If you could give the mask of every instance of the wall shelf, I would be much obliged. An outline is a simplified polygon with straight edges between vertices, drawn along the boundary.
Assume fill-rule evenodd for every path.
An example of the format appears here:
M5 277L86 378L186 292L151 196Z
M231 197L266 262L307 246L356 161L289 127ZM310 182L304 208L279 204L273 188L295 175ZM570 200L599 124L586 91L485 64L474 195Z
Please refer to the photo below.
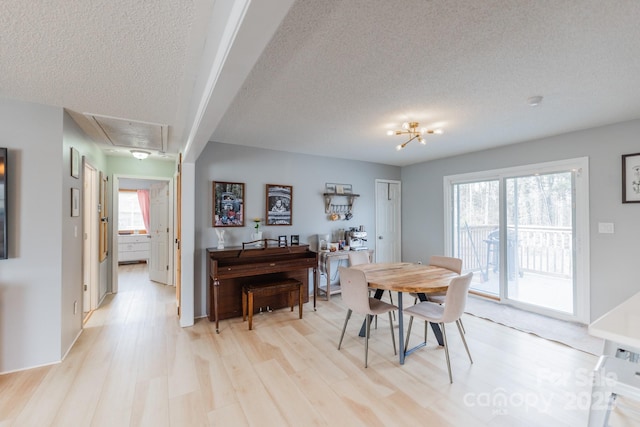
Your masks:
M326 214L343 214L352 213L352 210L355 199L360 196L357 194L324 193L325 211Z

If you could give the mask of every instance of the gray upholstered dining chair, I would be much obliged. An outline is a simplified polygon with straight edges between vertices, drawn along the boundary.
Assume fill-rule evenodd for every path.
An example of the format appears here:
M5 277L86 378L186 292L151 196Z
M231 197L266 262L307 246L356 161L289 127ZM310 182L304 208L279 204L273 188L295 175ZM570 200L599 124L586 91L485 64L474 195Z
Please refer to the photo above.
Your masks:
M368 251L352 251L348 253L349 265L351 266L365 264L370 264L370 256ZM392 293L390 290L389 293L390 303L393 304L393 298ZM392 314L395 320L395 313ZM376 320L376 329L377 327L377 318Z
M430 257L429 265L445 268L460 274L462 270L462 259L435 255ZM444 304L446 292L440 292L438 293L429 293L427 297L429 301L440 304ZM408 337L410 336L412 325L412 318L409 322L406 342L408 346ZM414 292L409 294L414 297L414 304L418 303L418 295ZM425 321L425 342L428 324ZM464 330L464 326L461 320L460 322L463 332Z
M455 272L461 275L462 267L462 259L451 257L439 256L435 255L430 257L429 263L428 265L445 268ZM439 301L443 301L446 293L442 292L443 293L429 293L429 300L436 302L431 298L439 298ZM418 295L414 293L409 294L415 298L414 303L418 302L417 301Z
M450 381L452 383L452 376L449 352L449 348L446 335L445 324L455 322L458 328L461 337L470 360L472 364L473 361L460 324L460 319L463 314L473 273L469 273L452 279L447 290L444 305L428 301L421 302L413 306L406 309L404 313L409 314L411 318L416 317L426 321L439 324L441 328L443 336L445 353ZM425 345L426 343L426 329L425 331Z
M462 269L462 259L453 257L439 256L435 255L430 257L429 264L435 266L442 267L460 274Z
M362 264L366 264L370 263L370 257L368 251L351 251L348 253L348 257L350 266Z
M353 311L358 314L365 315L365 369L368 365L368 345L370 333L370 321L369 316L374 316L380 314L389 313L390 328L394 351L394 354L397 354L393 324L391 313L398 308L396 306L374 298L369 297L368 288L368 284L364 272L356 269L342 267L338 267L341 288L342 299L348 309L337 350L340 350L348 322Z

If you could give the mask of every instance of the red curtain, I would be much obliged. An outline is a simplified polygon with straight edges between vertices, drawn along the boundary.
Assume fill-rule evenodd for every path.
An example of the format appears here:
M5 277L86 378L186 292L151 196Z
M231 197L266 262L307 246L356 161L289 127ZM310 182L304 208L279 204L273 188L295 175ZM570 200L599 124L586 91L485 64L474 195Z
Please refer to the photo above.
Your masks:
M137 190L137 193L144 224L147 234L151 233L150 232L149 212L150 204L150 199L148 190Z

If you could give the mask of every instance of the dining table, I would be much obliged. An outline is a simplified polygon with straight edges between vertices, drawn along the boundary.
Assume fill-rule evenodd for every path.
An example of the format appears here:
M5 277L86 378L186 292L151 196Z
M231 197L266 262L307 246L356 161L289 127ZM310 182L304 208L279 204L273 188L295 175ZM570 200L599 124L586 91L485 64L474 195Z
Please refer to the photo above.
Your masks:
M350 267L363 271L370 288L377 289L374 297L379 299L386 290L397 292L397 297L399 332L399 362L403 365L407 355L419 348L424 347L425 342L408 350L404 348L403 311L403 293L417 293L421 301L427 301L429 293L437 293L446 292L451 280L460 274L442 267L406 262L398 262L396 263L376 263L355 265ZM439 344L443 345L441 332L437 324L431 324Z

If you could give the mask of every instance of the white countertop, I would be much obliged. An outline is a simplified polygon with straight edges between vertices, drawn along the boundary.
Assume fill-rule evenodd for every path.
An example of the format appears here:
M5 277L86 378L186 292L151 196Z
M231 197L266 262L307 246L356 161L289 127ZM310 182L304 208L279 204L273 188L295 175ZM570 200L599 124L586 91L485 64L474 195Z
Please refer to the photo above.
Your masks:
M632 347L637 350L640 349L640 293L637 293L629 299L616 307L589 325L589 334L625 346Z

